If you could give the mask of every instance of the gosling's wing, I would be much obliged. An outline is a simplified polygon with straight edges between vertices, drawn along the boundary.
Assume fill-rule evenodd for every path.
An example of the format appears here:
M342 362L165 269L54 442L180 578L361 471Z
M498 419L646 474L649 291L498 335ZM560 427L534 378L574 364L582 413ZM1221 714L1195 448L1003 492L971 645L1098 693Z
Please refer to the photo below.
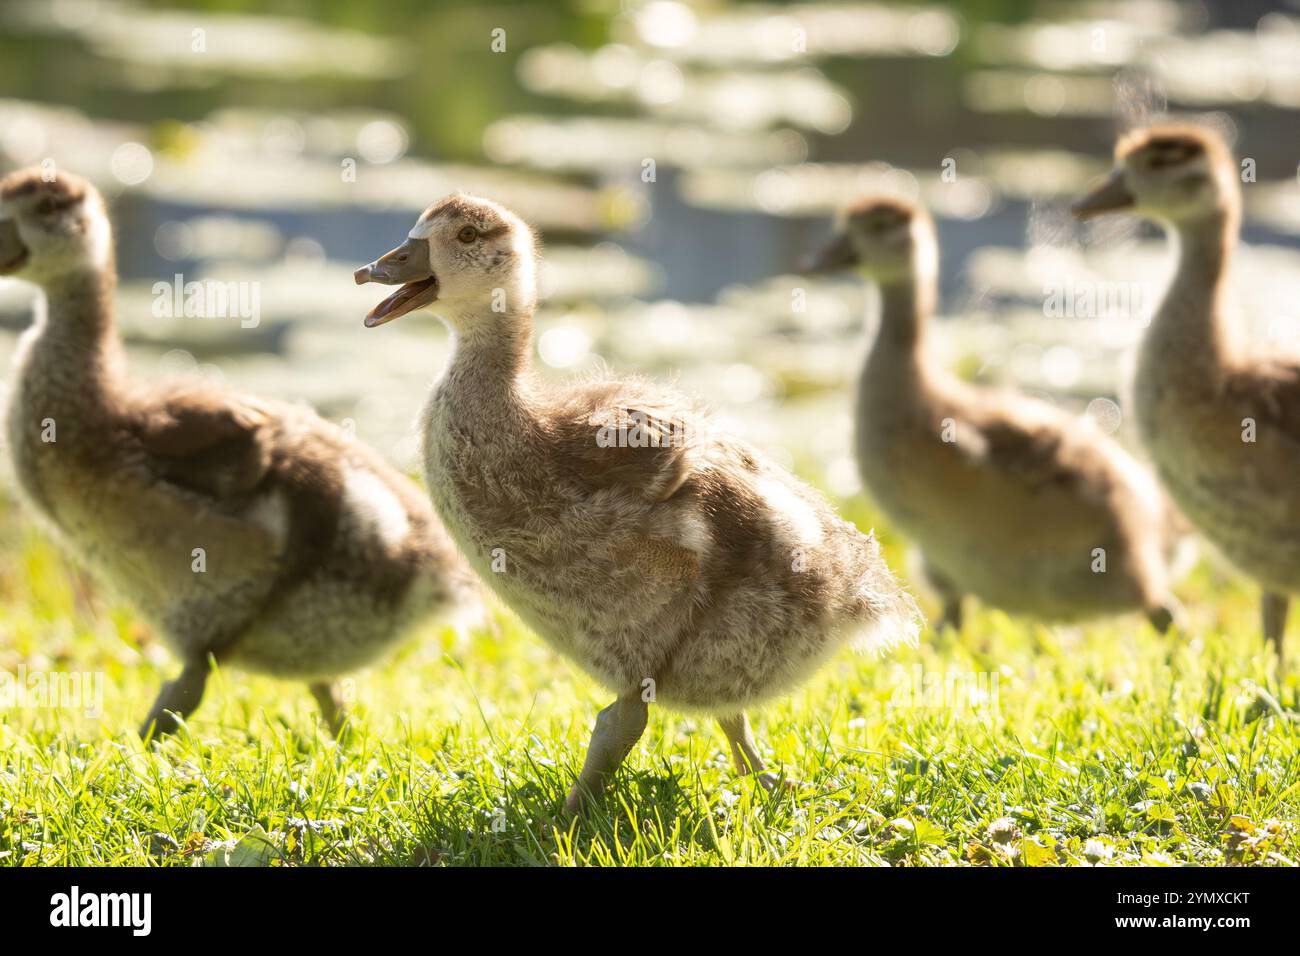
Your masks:
M1009 479L1029 488L1067 487L1078 481L1078 470L1070 460L1063 434L1057 430L1043 427L1037 423L1026 423L1013 420L1001 419L979 423L978 430L984 444L982 459L987 465L996 469Z
M991 471L1023 493L1032 493L1079 486L1083 477L1081 457L1087 453L1077 435L1071 440L1070 427L1084 428L1083 423L1068 422L1058 410L1042 402L999 390L968 388L956 393L961 401L953 415L951 441L968 465Z
M1224 459L1233 463L1231 486L1224 489L1224 493L1252 503L1282 535L1293 534L1300 525L1300 497L1297 493L1297 477L1300 473L1300 363L1290 357L1274 358L1257 358L1226 375L1218 403L1224 414L1207 424L1203 451L1209 455L1220 449Z
M986 547L1061 553L1105 545L1121 521L1116 510L1118 483L1127 480L1104 446L1106 437L1051 411L1047 409L1017 407L1014 411L981 409L955 421L954 466L942 481L943 493L935 504L935 512L978 532Z
M1235 410L1231 430L1245 429L1253 422L1256 431L1255 442L1261 450L1280 459L1276 464L1300 469L1300 362L1292 358L1275 358L1264 357L1255 360L1229 373L1224 380L1224 402Z
M570 390L554 405L548 418L548 441L555 441L561 464L576 478L594 488L619 488L650 501L663 501L675 494L695 471L702 453L701 418L672 395L657 394L652 388L635 383L600 382Z
M151 459L151 470L165 481L212 497L227 497L250 491L261 483L273 465L272 434L275 418L267 407L256 401L195 386L178 386L156 394L142 408L131 425L140 447Z
M1003 516L1023 534L1064 542L1072 531L1086 539L1116 531L1142 516L1156 520L1169 506L1150 473L1130 457L1121 445L1088 419L1013 390L969 388L971 393L982 392L981 400L969 402L972 429L980 447L972 453L973 464L991 477L983 483L985 501L991 512Z

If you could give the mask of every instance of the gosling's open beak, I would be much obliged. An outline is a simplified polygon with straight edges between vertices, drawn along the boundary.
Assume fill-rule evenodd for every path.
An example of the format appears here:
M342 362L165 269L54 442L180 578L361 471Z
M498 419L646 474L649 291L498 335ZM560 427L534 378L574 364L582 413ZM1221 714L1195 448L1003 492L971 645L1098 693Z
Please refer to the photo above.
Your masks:
M801 262L799 270L802 274L809 275L827 274L857 265L860 259L847 233L841 232L834 236L817 253Z
M367 315L364 322L366 327L375 327L437 300L438 282L430 267L428 241L408 238L404 243L373 262L355 271L354 280L358 285L373 282L389 285L401 284L401 288L374 307Z
M27 260L29 253L27 248L22 241L16 222L11 219L0 219L0 275L10 275L17 271Z
M1115 170L1102 184L1073 203L1072 212L1077 219L1088 219L1107 212L1132 207L1135 203L1135 198L1125 185L1121 170Z

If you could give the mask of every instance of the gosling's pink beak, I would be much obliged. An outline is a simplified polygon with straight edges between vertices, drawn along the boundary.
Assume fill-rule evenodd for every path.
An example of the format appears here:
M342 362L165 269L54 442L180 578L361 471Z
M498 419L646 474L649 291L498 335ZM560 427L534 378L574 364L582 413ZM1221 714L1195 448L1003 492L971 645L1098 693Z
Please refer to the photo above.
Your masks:
M1124 182L1122 171L1116 169L1103 183L1072 204L1072 212L1077 219L1087 219L1108 212L1132 207L1136 200Z
M817 252L803 261L798 269L802 274L811 275L831 273L857 265L859 261L859 256L847 232L840 232L834 236Z
M438 292L438 282L430 267L428 242L424 240L407 239L403 244L354 272L354 281L359 285L373 282L390 285L402 284L401 288L374 307L365 318L366 327L378 326L436 300Z

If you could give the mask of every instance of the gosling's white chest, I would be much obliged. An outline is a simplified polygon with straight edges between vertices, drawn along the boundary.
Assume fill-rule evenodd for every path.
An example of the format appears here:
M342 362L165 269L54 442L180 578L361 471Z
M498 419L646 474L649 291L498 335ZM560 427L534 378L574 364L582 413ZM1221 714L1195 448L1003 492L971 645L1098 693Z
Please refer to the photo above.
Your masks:
M49 386L44 384L41 376L29 376L25 374L39 329L33 326L20 337L11 368L11 376L5 395L5 424L8 449L20 490L30 499L33 494L37 468L41 459L35 452L35 447L41 443L40 428L34 434L28 423L41 424L46 417L40 411L51 404L46 393ZM50 421L54 428L45 435L57 438L57 421Z
M93 514L100 504L95 484L79 474L78 448L95 440L93 429L66 396L85 390L61 366L35 362L36 347L42 328L39 324L26 331L20 339L5 400L4 414L8 451L19 494L29 508L56 536L68 541L87 538L84 527L87 511ZM103 542L87 542L94 552L102 550ZM110 440L108 435L99 435L100 442Z

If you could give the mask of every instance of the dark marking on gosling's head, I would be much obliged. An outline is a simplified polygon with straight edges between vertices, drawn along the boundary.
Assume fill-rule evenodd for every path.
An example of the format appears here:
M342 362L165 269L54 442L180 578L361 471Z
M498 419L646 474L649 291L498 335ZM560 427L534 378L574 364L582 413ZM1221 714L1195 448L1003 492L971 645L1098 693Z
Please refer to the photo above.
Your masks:
M1159 167L1168 167L1203 157L1215 162L1232 162L1231 151L1220 135L1211 129L1190 124L1162 124L1130 131L1118 140L1114 154L1118 161L1127 161L1139 156L1145 157Z
M861 197L845 207L841 217L847 222L878 230L894 228L910 223L918 216L925 216L924 211L914 203L896 196L878 195Z

